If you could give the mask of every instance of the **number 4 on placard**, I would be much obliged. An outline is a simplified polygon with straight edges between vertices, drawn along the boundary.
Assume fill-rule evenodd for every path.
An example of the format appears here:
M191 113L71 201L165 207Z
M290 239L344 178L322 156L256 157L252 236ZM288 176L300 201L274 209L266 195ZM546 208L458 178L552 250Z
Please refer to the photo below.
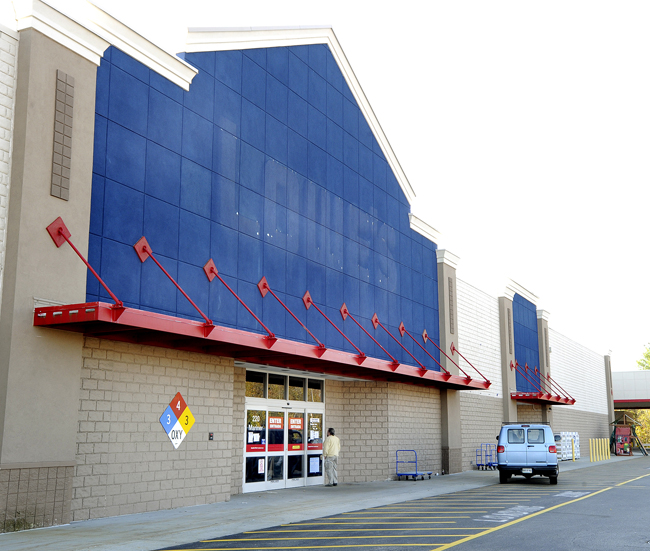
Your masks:
M180 410L181 406L181 402L180 399L177 403L177 407L176 405L177 410L181 411Z

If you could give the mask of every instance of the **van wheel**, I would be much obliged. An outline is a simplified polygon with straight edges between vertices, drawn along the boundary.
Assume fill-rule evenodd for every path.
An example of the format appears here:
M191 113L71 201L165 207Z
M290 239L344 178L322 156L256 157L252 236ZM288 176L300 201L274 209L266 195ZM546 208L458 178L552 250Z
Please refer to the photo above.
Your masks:
M548 478L550 479L549 480L551 485L557 485L558 481L558 477L556 476L552 476Z
M511 475L502 471L499 471L499 481L502 485L503 484L507 483Z

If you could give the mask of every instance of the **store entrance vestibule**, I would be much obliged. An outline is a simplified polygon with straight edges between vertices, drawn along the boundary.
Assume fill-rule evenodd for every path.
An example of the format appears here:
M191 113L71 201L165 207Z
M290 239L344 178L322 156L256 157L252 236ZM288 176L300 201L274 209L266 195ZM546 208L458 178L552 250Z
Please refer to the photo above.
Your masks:
M323 381L304 377L297 377L247 370L246 377L246 418L243 492L249 492L319 484L323 483L322 449L324 416Z

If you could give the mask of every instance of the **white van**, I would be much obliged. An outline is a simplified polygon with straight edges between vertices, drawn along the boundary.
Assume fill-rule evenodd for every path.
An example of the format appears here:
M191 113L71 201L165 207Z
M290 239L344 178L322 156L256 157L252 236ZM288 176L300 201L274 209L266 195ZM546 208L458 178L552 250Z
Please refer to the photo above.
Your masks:
M548 476L551 484L557 484L559 471L556 446L553 432L550 425L532 424L509 424L502 427L500 433L497 437L497 465L500 483L506 483L512 475L523 475L526 479L536 475Z

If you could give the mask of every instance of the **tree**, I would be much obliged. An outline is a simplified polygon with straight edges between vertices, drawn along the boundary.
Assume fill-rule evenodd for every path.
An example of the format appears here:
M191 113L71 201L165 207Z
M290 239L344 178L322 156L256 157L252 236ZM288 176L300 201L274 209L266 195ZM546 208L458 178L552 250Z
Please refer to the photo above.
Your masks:
M637 361L637 364L640 370L650 370L650 345L646 345L645 350L641 359Z

